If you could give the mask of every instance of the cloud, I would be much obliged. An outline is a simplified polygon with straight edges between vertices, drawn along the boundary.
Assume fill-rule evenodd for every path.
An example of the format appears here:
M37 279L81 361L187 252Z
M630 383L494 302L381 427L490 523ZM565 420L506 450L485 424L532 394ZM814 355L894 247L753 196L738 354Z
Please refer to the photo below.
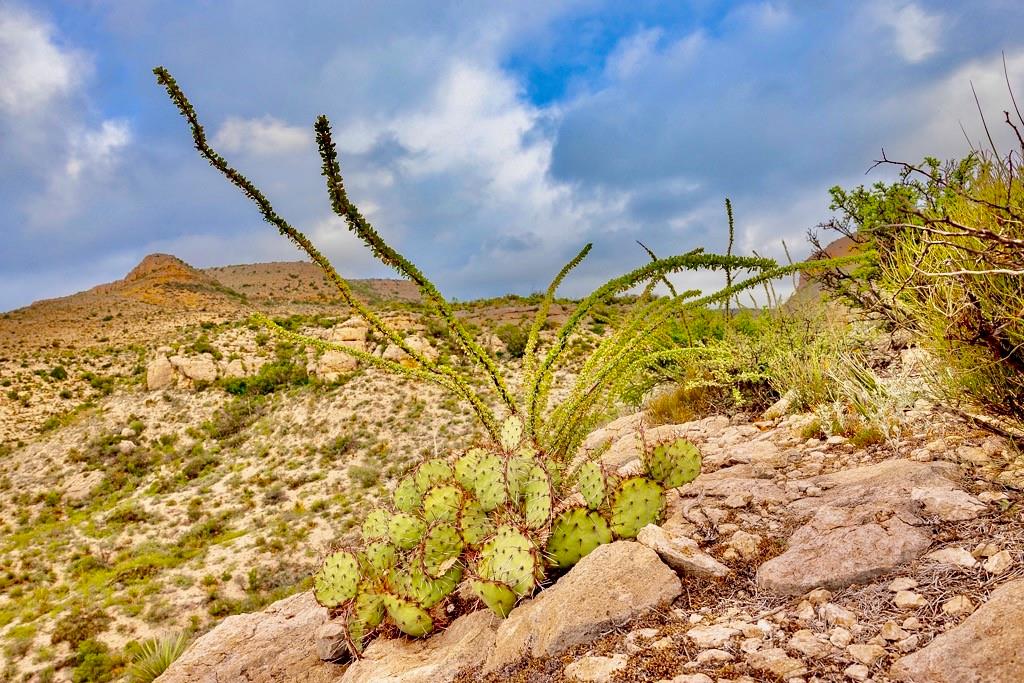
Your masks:
M892 34L896 50L901 57L907 61L915 64L923 61L937 52L942 41L943 17L940 13L929 14L912 2L901 6L888 1L880 1L872 5L872 14L879 25L889 30Z
M22 117L34 114L48 106L52 101L69 93L88 70L86 57L80 52L62 49L55 44L51 25L12 4L0 5L0 84L0 111L8 115Z
M235 117L229 117L218 130L213 139L213 144L227 152L240 152L258 155L278 155L294 153L311 147L313 138L311 128L303 128L289 125L282 121L270 116L265 116L257 119L246 119Z
M129 124L123 120L106 120L97 129L80 131L70 137L70 149L64 172L67 180L78 181L84 172L102 172L110 170L117 161L119 151L131 142L131 132Z

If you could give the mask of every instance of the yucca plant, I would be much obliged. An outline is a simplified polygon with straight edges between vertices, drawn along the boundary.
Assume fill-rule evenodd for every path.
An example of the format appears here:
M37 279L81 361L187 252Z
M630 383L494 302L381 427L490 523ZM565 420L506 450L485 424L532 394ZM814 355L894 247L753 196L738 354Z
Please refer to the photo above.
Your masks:
M467 361L469 371L426 356L354 296L350 287L305 235L280 216L263 193L210 146L193 106L165 68L154 69L157 79L188 123L198 152L255 203L263 217L321 267L346 303L382 338L404 350L412 362L403 364L286 330L263 317L261 321L279 334L303 344L348 354L368 365L441 386L470 405L491 439L488 444L422 463L399 483L388 504L369 513L362 526L363 546L338 550L328 556L314 580L314 593L321 603L340 612L347 626L352 652L359 653L365 641L387 623L412 636L425 635L450 616L447 607L460 583L496 612L505 616L517 600L529 595L556 570L566 569L603 542L634 537L645 524L659 521L665 506L665 491L690 481L700 472L700 453L686 441L653 445L643 454L643 473L616 473L577 453L584 437L633 379L653 365L704 352L699 348L667 348L659 341L662 328L689 310L728 303L738 293L816 263L781 266L767 258L711 254L699 249L651 262L605 283L580 302L551 340L543 344L541 333L560 283L591 251L589 243L561 269L545 292L530 327L524 349L522 389L515 395L500 368L455 314L451 305L416 266L386 243L347 196L328 118L320 116L313 125L331 206L379 260L416 285L424 300ZM599 307L636 288L641 292L614 330L603 338L576 374L574 384L554 408L549 408L556 371L565 366L570 339ZM730 283L710 296L694 290L657 297L652 290L672 272L701 269L724 272ZM473 372L483 375L485 391L474 389Z
M160 638L155 638L144 641L138 648L128 669L128 680L132 683L149 683L159 677L186 649L190 640L187 632L183 631Z

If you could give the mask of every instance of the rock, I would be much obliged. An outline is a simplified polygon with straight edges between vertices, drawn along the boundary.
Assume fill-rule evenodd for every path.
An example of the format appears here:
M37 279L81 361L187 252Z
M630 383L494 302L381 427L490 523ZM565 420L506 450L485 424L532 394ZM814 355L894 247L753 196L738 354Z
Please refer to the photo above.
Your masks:
M487 609L460 616L443 631L425 639L378 639L369 644L362 658L352 663L340 679L340 683L450 683L461 669L481 666L494 647L499 618Z
M698 576L721 578L729 575L731 570L711 556L701 551L697 543L691 539L683 536L670 535L665 529L655 525L646 525L638 534L637 541L655 551L664 562L681 574L690 574Z
M742 558L747 560L754 559L760 551L760 547L763 540L761 536L757 534L749 533L741 530L735 532L728 542L728 546L734 549Z
M847 647L847 651L850 656L857 661L869 667L873 665L885 656L885 649L876 644L852 644Z
M118 452L122 454L129 454L133 452L138 446L132 441L128 440L122 440L118 442L116 447Z
M352 356L337 350L327 350L309 366L308 371L319 379L326 382L335 382L344 374L354 371L358 366L358 361Z
M749 654L746 660L749 666L757 670L770 673L780 678L786 679L803 675L807 671L802 661L789 657L783 648L772 648Z
M895 605L903 609L917 609L927 605L927 600L921 595L909 590L905 590L897 592L893 600Z
M890 582L887 589L893 592L907 591L917 587L919 582L909 577L900 577Z
M830 631L829 642L836 647L840 648L844 648L852 642L852 634L845 628L837 626Z
M955 616L969 614L974 608L974 604L968 596L964 595L958 595L946 601L942 604L942 611L947 614Z
M695 674L682 674L673 678L669 681L660 683L715 683L714 680L705 674L701 673L697 673Z
M695 661L699 664L730 662L735 659L734 655L724 650L717 649L704 650L697 654Z
M831 648L816 635L811 631L807 629L802 629L795 632L788 641L787 647L807 657L814 658L824 657L830 653Z
M91 471L80 472L73 475L63 484L63 491L64 501L73 506L85 502L88 498L92 490L96 488L104 479L104 474L96 470L89 470Z
M848 629L856 625L858 620L855 613L840 606L833 603L827 603L819 608L819 616L826 624L840 626Z
M978 562L970 552L963 548L955 547L947 547L925 555L925 558L941 564L947 564L964 568L973 568L977 566Z
M679 425L661 425L656 427L644 429L642 436L638 426L612 441L611 446L601 456L601 462L613 469L617 469L643 456L643 443L650 445L679 438L688 435L692 430L690 422Z
M241 359L235 358L223 363L220 368L220 375L223 377L234 378L238 378L246 376L245 367Z
M571 681L576 681L592 683L606 683L611 680L612 676L626 667L628 661L626 655L616 654L611 656L592 656L584 657L566 666L563 673Z
M627 653L632 654L641 650L644 648L643 641L649 641L657 637L659 633L657 629L653 628L643 628L632 631L624 638L623 643Z
M1003 574L1012 566L1013 561L1009 551L1003 550L987 558L983 566L984 570L990 574Z
M212 356L208 354L200 354L202 355L185 357L181 356L173 356L169 358L169 362L173 365L175 369L187 378L195 382L214 382L217 378L217 366Z
M764 412L762 416L764 420L773 420L784 416L788 413L799 398L798 392L794 389L790 389L782 395L782 397L766 410Z
M897 660L889 674L898 681L941 683L958 683L966 681L992 683L1024 680L1024 616L1024 580L1015 580L1004 585L993 592L988 600L958 626L939 635L921 650Z
M146 370L146 379L147 389L151 391L163 389L170 387L175 383L175 374L174 367L166 356L161 354L148 364Z
M977 518L986 511L986 505L963 490L950 487L918 487L911 490L911 499L921 504L926 514L936 516L945 521L963 521Z
M825 589L815 589L806 594L805 598L811 605L818 606L827 603L833 596L832 592Z
M781 555L761 565L756 574L757 586L774 593L784 595L801 595L816 587L836 589L855 583L862 583L888 572L921 555L931 543L930 534L905 520L916 521L912 516L896 514L892 509L874 503L851 508L838 508L827 505L817 510L811 520L791 535L788 549Z
M130 427L124 427L120 432L120 436L125 439L134 439L137 435L135 430Z
M900 652L905 654L913 651L918 648L921 638L920 634L912 634L906 638L897 642L897 648Z
M867 681L870 674L868 667L862 664L854 664L849 666L844 670L844 674L850 679L856 681Z
M342 668L321 661L317 649L317 631L328 619L327 610L317 604L309 591L275 602L261 612L242 614L228 617L210 631L198 638L159 678L160 683L213 683L244 680L250 683L274 683L300 680L304 683L332 683L337 681Z
M978 494L979 501L986 503L1000 502L1008 500L1007 494L1001 491L984 491Z
M638 412L617 418L603 427L593 431L586 437L582 445L582 449L587 452L591 452L601 449L628 434L633 433L640 429L644 418L644 413Z
M880 631L880 636L887 641L896 641L901 640L909 636L910 634L893 621L889 619L882 627Z
M349 659L350 655L347 645L346 630L341 619L334 621L330 621L324 624L317 630L316 639L316 647L319 658L324 661L336 661Z
M664 564L653 550L634 542L620 541L600 546L583 559L556 583L532 599L521 604L498 627L496 644L490 652L484 668L486 674L516 662L526 656L541 657L554 655L576 645L587 642L610 629L620 626L660 605L673 600L682 593L681 583L675 572Z
M721 624L705 626L698 626L690 629L686 634L687 638L693 642L699 649L718 648L727 645L732 638L740 634L740 630Z

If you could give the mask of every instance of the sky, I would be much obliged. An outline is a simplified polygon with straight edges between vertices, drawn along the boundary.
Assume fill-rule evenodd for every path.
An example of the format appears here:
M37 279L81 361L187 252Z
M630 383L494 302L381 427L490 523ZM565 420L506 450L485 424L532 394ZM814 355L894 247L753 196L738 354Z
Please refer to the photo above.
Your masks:
M808 255L805 232L830 216L828 188L885 180L885 171L866 173L883 148L892 159L957 158L984 135L971 90L972 82L999 143L1003 108L1010 107L1002 67L1004 53L1015 92L1024 95L1024 6L1017 0L933 2L925 0L647 1L396 2L223 0L0 0L0 311L121 278L148 252L172 253L199 267L303 258L299 251L261 220L254 207L196 154L187 129L150 72L164 64L192 100L216 148L261 187L282 214L314 240L346 277L389 276L329 209L311 126L321 112L331 119L349 194L385 238L419 265L447 295L460 299L538 291L589 240L595 250L563 288L575 296L647 260L638 239L661 255L726 248L725 196L736 207L737 251L783 258L783 240L796 258ZM714 286L706 275L676 276L686 288Z

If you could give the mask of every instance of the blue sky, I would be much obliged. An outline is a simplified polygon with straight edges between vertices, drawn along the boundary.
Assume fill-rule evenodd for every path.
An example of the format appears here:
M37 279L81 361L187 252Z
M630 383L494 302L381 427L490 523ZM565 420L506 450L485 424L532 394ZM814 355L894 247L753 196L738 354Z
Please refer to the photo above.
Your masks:
M806 230L829 216L827 188L884 178L864 173L882 149L901 159L960 156L966 149L960 123L974 140L982 135L970 88L972 80L992 121L1008 105L1000 55L1004 51L1017 92L1024 93L1024 10L1017 1L930 2L925 0L690 2L321 2L94 0L71 2L0 0L0 311L119 278L148 252L171 252L198 266L300 258L299 252L261 221L252 207L194 153L186 128L152 79L152 66L167 65L193 100L219 150L263 187L282 213L319 243L344 274L354 277L387 275L333 217L322 186L310 124L320 112L331 116L351 195L384 235L422 266L446 293L461 298L538 290L585 241L596 242L593 254L565 288L575 294L644 260L636 238L663 254L725 245L724 196L736 204L739 248L780 257L783 238L802 257ZM700 275L686 284L712 286Z

